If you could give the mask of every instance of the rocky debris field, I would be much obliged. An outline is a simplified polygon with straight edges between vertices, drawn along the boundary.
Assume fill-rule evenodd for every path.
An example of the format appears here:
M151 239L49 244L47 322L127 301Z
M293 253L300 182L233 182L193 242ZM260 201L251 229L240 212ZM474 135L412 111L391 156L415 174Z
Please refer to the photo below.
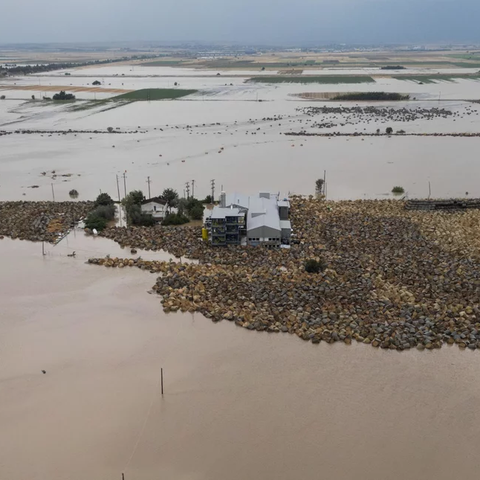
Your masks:
M341 341L348 344L355 341L386 349L398 350L439 348L446 343L474 350L480 347L480 212L476 210L459 213L405 211L404 202L392 200L374 201L330 202L293 197L291 218L297 241L290 249L273 250L251 247L215 248L203 243L200 238L200 229L191 228L139 228L107 229L103 235L117 241L123 246L151 249L164 249L177 256L185 256L199 260L199 264L188 264L114 258L90 259L89 263L111 267L134 267L160 274L153 288L160 295L166 312L186 311L199 312L215 321L227 320L250 330L273 332L288 332L313 343ZM316 274L305 273L304 261L313 258L323 260L327 267L323 272Z
M392 135L409 137L413 136L418 137L480 137L480 133L470 133L466 132L452 133L407 133L404 131L398 132L398 131L391 134L387 134L383 132L378 134L374 133L357 132L349 133L336 132L322 133L314 133L303 130L296 132L287 132L283 135L290 136L313 137L328 137L326 138L335 137L378 137L380 134L390 136Z
M343 107L345 106L310 106L308 107L298 108L297 111L312 118L305 120L305 126L318 129L349 125L376 123L399 122L414 122L420 120L432 120L437 118L450 119L454 121L458 118L465 118L472 115L478 116L480 114L475 107L467 106L455 112L447 109L434 107L430 108L416 107L418 108L396 107L356 106ZM313 117L321 116L322 121L315 121Z
M60 237L66 233L75 223L84 218L93 208L93 202L36 202L16 201L14 202L0 202L0 237L6 236L16 239L35 241L44 241L53 243Z

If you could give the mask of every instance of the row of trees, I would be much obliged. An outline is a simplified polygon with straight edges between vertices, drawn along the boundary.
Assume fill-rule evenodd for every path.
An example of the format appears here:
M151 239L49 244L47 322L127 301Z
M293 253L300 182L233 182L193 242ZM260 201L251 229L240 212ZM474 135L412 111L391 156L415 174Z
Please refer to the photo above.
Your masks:
M85 62L79 62L75 63L69 62L42 64L33 64L4 68L0 66L0 75L11 75L11 76L32 74L57 70L70 69L86 66L93 65L108 64L116 62L122 62L128 60L148 59L157 58L159 55L135 55L131 56L126 56L119 58L100 60L96 60Z
M204 209L203 202L194 198L180 199L177 192L174 189L166 188L160 197L165 203L166 211L166 215L162 223L164 225L179 225L187 223L191 220L202 220ZM128 225L133 226L152 226L156 223L153 216L142 211L141 207L145 197L142 191L138 190L133 190L122 200L121 204L125 212ZM94 209L88 216L85 222L86 228L99 230L100 231L107 227L108 222L114 219L115 215L115 207L113 199L107 193L102 193L96 199L94 205ZM176 208L176 213L171 210Z

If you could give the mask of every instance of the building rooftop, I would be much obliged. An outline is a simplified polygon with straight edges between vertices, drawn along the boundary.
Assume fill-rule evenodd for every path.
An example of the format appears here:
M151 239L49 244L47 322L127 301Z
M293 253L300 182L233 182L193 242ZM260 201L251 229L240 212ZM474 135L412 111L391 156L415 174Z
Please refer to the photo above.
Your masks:
M149 199L146 199L141 202L141 205L145 205L152 202L157 203L162 205L166 205L167 202L160 197L156 196L158 197L153 197Z
M212 211L211 219L224 219L227 217L234 217L245 216L244 212L242 212L237 208L224 208L216 206L215 206Z
M245 209L249 208L249 201L250 197L246 195L236 192L234 192L234 193L226 195L226 205L229 206L231 205L239 207Z

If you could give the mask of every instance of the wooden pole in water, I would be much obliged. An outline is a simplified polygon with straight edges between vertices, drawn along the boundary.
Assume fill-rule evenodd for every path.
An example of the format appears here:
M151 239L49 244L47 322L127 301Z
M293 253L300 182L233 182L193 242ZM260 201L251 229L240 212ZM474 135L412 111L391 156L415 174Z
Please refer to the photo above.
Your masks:
M42 241L42 255L45 256L44 241Z
M164 393L164 389L163 372L163 368L161 368L161 393L162 397Z
M122 480L125 480L125 477L123 472L122 475Z
M52 182L51 186L52 190L52 194L53 200L55 203L55 199L54 186Z

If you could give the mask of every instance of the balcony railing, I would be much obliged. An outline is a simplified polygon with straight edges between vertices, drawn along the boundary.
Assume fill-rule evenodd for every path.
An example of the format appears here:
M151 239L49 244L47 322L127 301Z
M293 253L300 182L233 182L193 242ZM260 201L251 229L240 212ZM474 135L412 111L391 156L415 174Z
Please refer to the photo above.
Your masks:
M212 227L218 226L216 227L218 227L226 225L224 220L212 220L211 223Z

